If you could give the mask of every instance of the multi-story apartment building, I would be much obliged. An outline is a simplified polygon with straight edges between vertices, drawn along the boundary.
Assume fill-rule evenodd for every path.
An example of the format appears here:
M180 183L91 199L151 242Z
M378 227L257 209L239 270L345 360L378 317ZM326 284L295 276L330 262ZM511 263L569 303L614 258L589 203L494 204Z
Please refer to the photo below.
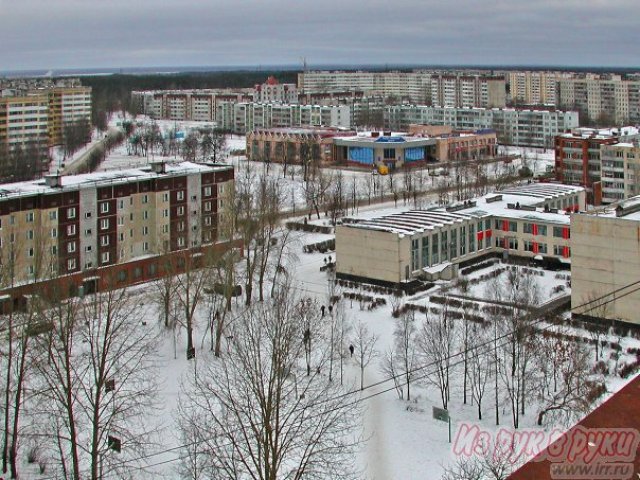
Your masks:
M505 79L501 77L493 77L479 76L442 74L431 77L431 105L445 107L462 107L471 108L475 107L486 108L502 108L506 106L506 96Z
M377 283L397 285L422 277L433 280L440 278L450 279L456 275L459 264L488 255L509 255L569 264L572 253L571 249L570 212L585 209L585 191L579 187L539 183L509 189L455 205L424 210L413 210L370 219L346 219L336 230L337 277L362 280Z
M80 121L84 121L90 124L92 111L91 102L91 87L73 86L75 87L54 87L46 91L49 102L48 120L49 140L50 146L63 144L63 134L65 125Z
M20 149L31 156L35 152L38 159L36 168L47 169L47 155L49 124L49 101L47 96L39 94L16 95L11 92L5 92L6 96L0 97L0 147L5 149L4 154Z
M57 280L64 277L77 287L83 285L90 290L115 284L121 286L158 277L164 257L179 252L205 252L220 242L231 239L231 218L227 213L233 194L234 172L232 166L186 163L172 165L155 164L148 168L70 176L49 176L42 180L1 185L0 194L0 252L7 274L3 276L1 290L23 285L16 293L38 289L32 285L54 285Z
M511 103L517 105L556 105L556 87L558 79L570 78L574 75L568 72L546 71L510 71L505 73L505 78L507 79Z
M270 76L265 83L256 85L254 88L254 101L260 103L278 103L293 104L298 103L298 94L296 84L280 84L275 77Z
M375 95L386 97L394 97L401 101L406 100L426 104L431 104L431 73L422 71L408 72L368 72L358 71L354 72L340 71L311 71L298 74L298 89L301 94L341 92L363 92L366 96Z
M639 195L640 193L640 143L637 137L630 142L622 142L610 145L601 145L600 152L601 169L600 170L602 190L602 203L608 204Z
M603 190L602 162L601 153L605 147L617 144L621 141L626 141L637 137L638 130L633 127L625 127L618 129L602 129L580 128L573 129L570 133L561 134L555 138L555 165L556 179L565 184L582 186L586 189L588 202L594 205L615 201L617 195L625 190L624 187L618 188L622 182L614 179L621 174L616 163L612 163L612 159L607 159L607 192L606 200ZM609 156L611 151L606 150Z
M458 130L468 130L475 131L485 129L492 129L496 131L499 142L505 144L531 146L550 148L553 144L555 136L578 126L578 113L555 110L501 109L434 107L410 105L394 105L385 107L385 127L398 131L407 130L411 124L448 125Z
M29 174L22 177L37 176L48 170L48 148L63 143L64 126L79 121L91 122L91 88L71 85L55 85L31 90L5 89L0 97L0 148L5 156L21 150L26 161L24 168Z
M621 124L640 121L640 80L634 79L626 79L618 75L603 75L587 74L583 77L565 78L557 80L556 94L557 104L567 108L575 108L580 110L589 117L591 121L609 124Z
M140 112L155 119L166 119L180 121L201 121L212 122L216 121L216 112L219 102L242 102L253 101L253 89L242 89L238 90L224 89L213 90L207 89L199 89L196 90L132 91L132 100L137 106Z
M219 128L241 134L245 134L255 129L270 128L300 127L302 126L351 128L352 124L351 106L347 105L334 106L318 105L278 104L263 104L244 102L240 103L232 102L221 102L218 106L216 118Z

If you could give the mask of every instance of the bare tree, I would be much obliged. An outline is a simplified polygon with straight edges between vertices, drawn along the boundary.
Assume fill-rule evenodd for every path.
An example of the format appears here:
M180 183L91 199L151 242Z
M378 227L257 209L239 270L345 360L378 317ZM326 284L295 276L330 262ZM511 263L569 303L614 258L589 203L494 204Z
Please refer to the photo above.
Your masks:
M443 408L447 410L450 397L450 374L452 369L451 360L451 356L453 352L455 331L453 320L449 318L448 311L448 306L446 302L438 316L428 316L422 328L419 332L417 341L419 356L424 364L429 364L434 366L434 370L426 376L426 382L436 387L440 392Z
M313 360L318 367L307 376L304 342L306 323L300 301L292 296L289 288L283 287L276 291L275 298L252 304L236 321L228 356L199 364L184 384L184 395L179 405L180 426L185 435L199 446L202 457L196 458L192 453L184 464L191 478L247 479L274 480L279 478L304 479L339 478L352 479L354 474L353 455L360 436L354 430L359 410L358 402L345 397L337 383L328 381L320 372L328 357L328 345L318 337ZM193 468L197 464L201 477Z
M195 358L195 349L193 337L194 329L196 318L196 310L204 296L204 290L208 279L207 270L203 268L202 256L194 256L191 251L185 250L178 258L179 265L185 272L176 276L176 297L182 311L182 315L178 318L178 322L187 330L187 340L186 355L187 359Z
M66 478L83 479L80 466L89 466L88 479L97 480L102 477L105 468L125 476L127 468L135 467L136 462L120 462L110 451L121 452L123 459L135 459L144 454L153 441L157 427L148 420L157 404L156 369L156 353L159 332L152 326L146 326L140 321L147 313L137 298L131 298L125 290L112 290L102 293L98 293L82 302L75 300L64 302L54 300L46 314L52 327L49 335L38 337L40 354L38 367L44 387L42 393L48 401L46 408L52 423L62 428L52 433L52 439L58 446L59 461Z
M570 341L565 341L558 337L549 336L548 341L543 343L544 350L541 355L537 356L537 363L541 374L539 378L540 384L537 390L541 405L538 413L537 424L542 425L545 418L550 418L553 423L567 425L571 424L588 412L590 406L591 391L593 384L589 379L591 373L588 360L588 354L581 344ZM549 379L553 379L552 384Z
M355 327L353 343L355 350L356 359L360 370L360 389L364 390L364 376L365 370L373 358L377 357L377 352L375 349L375 345L377 341L377 337L371 333L365 323L360 320Z
M478 419L482 421L482 411L483 401L487 385L491 375L492 351L490 334L486 325L480 325L474 324L471 329L470 339L468 345L472 352L469 356L469 375L471 395L477 406L478 415Z

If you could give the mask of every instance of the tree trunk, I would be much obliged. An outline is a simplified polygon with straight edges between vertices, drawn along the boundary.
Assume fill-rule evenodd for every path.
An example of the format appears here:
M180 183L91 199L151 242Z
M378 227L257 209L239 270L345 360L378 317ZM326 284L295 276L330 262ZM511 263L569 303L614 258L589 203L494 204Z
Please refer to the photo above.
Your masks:
M4 410L5 414L4 423L3 445L2 466L3 473L7 473L8 465L9 432L10 390L11 392L11 375L13 351L13 314L10 312L8 322L9 340L8 345L6 379L5 389Z
M21 408L24 379L25 366L26 362L26 357L28 346L28 337L22 338L22 344L18 376L15 395L15 402L13 408L13 425L11 437L11 443L9 456L11 473L11 479L18 479L17 460L18 438L19 424L19 420Z

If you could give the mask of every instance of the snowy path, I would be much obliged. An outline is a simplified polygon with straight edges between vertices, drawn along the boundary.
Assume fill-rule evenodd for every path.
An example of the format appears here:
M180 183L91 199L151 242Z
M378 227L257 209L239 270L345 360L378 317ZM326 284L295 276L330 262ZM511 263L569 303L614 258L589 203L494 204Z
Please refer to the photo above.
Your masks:
M388 437L386 424L387 420L382 404L382 395L377 395L367 400L365 415L365 428L364 435L367 440L366 459L366 478L370 480L387 480L393 478L388 470L389 466L387 457L388 447L385 441ZM377 374L374 380L370 379L369 383L380 380ZM375 371L371 368L370 374Z

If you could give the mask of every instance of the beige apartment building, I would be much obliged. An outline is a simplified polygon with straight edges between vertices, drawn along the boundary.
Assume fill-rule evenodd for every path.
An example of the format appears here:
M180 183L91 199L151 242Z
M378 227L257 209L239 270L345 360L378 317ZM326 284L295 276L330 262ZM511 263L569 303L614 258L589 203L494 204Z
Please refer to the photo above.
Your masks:
M578 108L594 121L610 124L624 124L630 122L640 122L640 80L634 79L626 79L618 75L602 75L588 74L579 78L564 78L557 81L556 97L558 105L568 108Z
M573 215L571 219L572 283L572 313L602 319L619 321L640 325L640 293L638 289L640 266L640 197L635 197L621 203L617 208L599 215ZM592 300L601 298L601 300L584 305Z
M556 105L556 85L558 80L564 78L571 78L574 74L566 72L546 71L510 71L505 74L509 86L511 102L515 105Z
M568 264L572 261L570 221L570 212L584 210L586 201L584 189L565 185L538 183L509 189L455 205L424 210L412 210L380 217L347 219L336 228L336 241L337 277L393 285L421 278L432 280L441 278L449 279L457 275L458 264L491 254L523 257L542 261L554 259L558 262Z
M64 126L70 123L81 121L91 122L91 114L92 110L91 101L91 87L76 86L74 87L55 87L48 89L44 92L48 97L49 106L48 117L48 133L50 146L63 144L63 136Z
M48 148L63 143L64 125L82 120L91 122L91 88L79 86L49 86L30 90L5 89L0 96L0 148L4 148L7 153L20 149L31 158L36 155L37 159L33 164L30 160L25 168L32 170L32 175L36 176L48 170Z
M506 104L506 85L504 77L496 77L440 74L431 77L431 104L440 107L479 108L504 108Z
M600 173L602 189L602 202L608 204L636 196L640 194L640 143L637 137L630 142L622 142L611 145L602 145L600 148L600 162L601 166Z
M19 148L26 152L35 150L41 162L46 163L42 168L46 167L47 155L49 124L49 100L46 95L36 94L16 95L12 92L5 92L5 96L0 96L0 148L4 147L7 152L14 151Z
M157 278L164 256L183 251L205 251L219 243L231 241L231 219L229 211L233 196L234 171L232 166L183 162L169 165L162 163L145 168L70 176L49 176L41 180L0 185L0 254L4 267L0 290L43 282L54 282L63 277L71 280L76 287L85 285L91 292L114 277L121 286Z

